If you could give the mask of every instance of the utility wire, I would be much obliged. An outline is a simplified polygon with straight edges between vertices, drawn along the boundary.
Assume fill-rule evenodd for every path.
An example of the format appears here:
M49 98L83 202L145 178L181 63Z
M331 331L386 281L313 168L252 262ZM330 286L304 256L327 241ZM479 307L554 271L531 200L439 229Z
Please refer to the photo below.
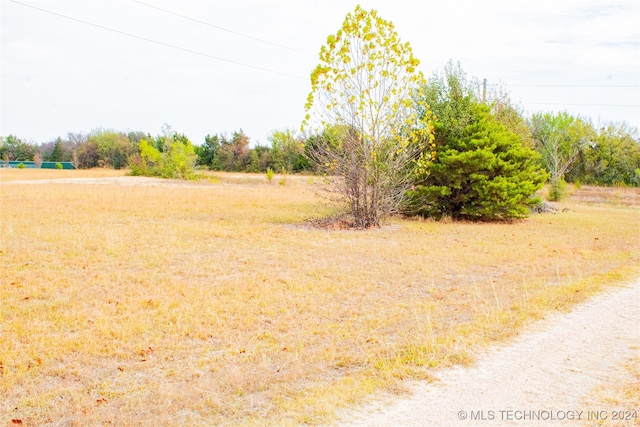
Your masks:
M640 107L640 104L596 104L574 103L563 103L541 102L523 102L523 104L536 105L555 105L578 106L583 106L606 107L632 107L636 108Z
M65 15L17 1L18 0L9 0L14 3L59 17L91 26L107 31L134 38L140 40L189 53L210 58L220 61L258 70L272 73L298 79L305 79L302 77L261 67L223 58L194 50L166 43L114 29Z
M509 84L506 86L515 87L565 87L586 88L640 88L640 85L584 85L562 84Z
M311 56L315 56L313 54L301 50L276 43L263 39L242 33L222 27L181 14L161 8L157 6L153 5L137 0L132 0L135 2L148 7L173 15L207 26L253 40L270 45Z

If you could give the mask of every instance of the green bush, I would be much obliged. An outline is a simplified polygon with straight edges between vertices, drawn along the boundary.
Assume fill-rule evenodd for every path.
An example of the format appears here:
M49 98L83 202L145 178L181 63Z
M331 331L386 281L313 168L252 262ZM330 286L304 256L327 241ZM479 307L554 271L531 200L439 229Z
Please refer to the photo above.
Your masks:
M24 167L26 166L22 163L19 163L17 166L17 168L22 169L26 168Z
M520 137L495 120L487 106L469 101L468 112L471 116L468 124L455 132L446 132L450 123L439 122L435 123L435 133L444 132L448 137L438 140L435 157L419 163L416 172L418 180L414 189L409 191L409 212L428 217L479 220L494 220L527 217L531 209L540 203L540 199L533 196L547 179L547 174L538 167L538 154L523 143Z
M559 179L559 180L551 182L549 192L547 199L550 201L560 201L564 197L566 188L566 183L564 179Z
M63 165L59 162L58 161L55 165L56 169L63 169Z
M267 168L266 175L266 177L269 183L271 183L274 176L274 172L271 168Z
M139 153L129 157L129 166L131 175L138 176L159 176L165 178L170 178L191 179L195 177L195 170L196 156L194 147L188 139L182 135L174 134L172 136L163 138L163 150L161 151L153 144L144 139L139 142Z

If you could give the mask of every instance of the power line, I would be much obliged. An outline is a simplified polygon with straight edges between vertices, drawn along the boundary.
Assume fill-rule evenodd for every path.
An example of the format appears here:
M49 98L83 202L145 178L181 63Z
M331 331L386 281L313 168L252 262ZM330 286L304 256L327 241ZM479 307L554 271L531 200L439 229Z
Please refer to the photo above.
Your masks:
M222 27L181 14L161 8L157 6L153 5L137 0L132 0L135 2L145 6L151 8L173 15L180 17L184 19L217 29L223 31L227 32L256 41L288 50L300 53L307 55L314 56L313 54L294 48L283 45L263 39L242 33Z
M636 108L640 107L640 104L595 104L573 103L562 103L540 102L523 102L524 104L535 105L554 105L577 106L583 106L606 107L631 107Z
M194 50L166 43L114 29L58 13L20 2L16 0L10 0L14 3L56 16L76 22L95 27L97 28L151 43L193 54L206 57L220 61L242 66L262 71L278 74L297 79L305 79L302 77L261 67L223 58Z
M585 85L563 84L507 84L507 86L514 87L565 87L586 88L640 88L640 85Z

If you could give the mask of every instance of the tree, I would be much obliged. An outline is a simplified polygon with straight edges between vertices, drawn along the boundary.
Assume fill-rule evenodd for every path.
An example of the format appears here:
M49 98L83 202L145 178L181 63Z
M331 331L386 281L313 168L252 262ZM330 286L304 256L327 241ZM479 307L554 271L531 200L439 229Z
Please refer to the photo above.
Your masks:
M556 114L548 113L538 113L533 115L531 121L532 133L536 143L537 150L541 155L545 166L550 175L551 190L549 196L549 200L559 200L563 194L565 175L578 158L580 152L591 141L595 139L594 131L590 124L581 118L575 117L566 112L561 112Z
M268 138L271 144L271 163L269 166L275 171L280 171L284 169L288 172L300 172L308 167L308 162L304 156L304 145L300 139L295 136L295 132L291 129L285 129L283 130L274 130Z
M543 184L547 176L538 166L539 155L523 142L521 136L507 128L490 111L490 107L480 102L474 94L460 66L450 62L445 68L445 76L435 75L425 89L425 102L431 106L433 113L438 119L435 123L435 150L431 159L421 158L416 162L415 177L415 187L409 191L409 213L438 218L447 215L455 219L492 220L526 217L539 200L533 195Z
M84 169L93 168L99 166L100 158L98 143L94 140L91 139L79 147L78 152L78 167Z
M582 175L578 175L571 171L573 179L580 179L587 183L602 185L627 185L640 186L640 141L638 137L638 131L624 124L608 124L600 129L595 140L590 142L582 154L582 161L578 168Z
M357 6L354 12L347 14L341 29L334 35L330 35L320 52L320 62L311 75L312 89L306 104L307 113L303 126L320 135L327 127L336 126L343 130L339 144L334 147L324 141L317 141L307 152L312 162L330 176L332 193L346 203L356 226L366 228L380 225L384 218L399 211L410 183L410 165L420 151L420 145L429 144L431 136L430 115L426 113L420 121L414 105L415 91L424 85L424 76L416 69L420 62L414 57L409 43L402 43L392 23L380 18L375 10L367 11Z
M197 157L193 146L189 139L183 134L172 131L170 127L167 126L163 128L163 134L150 141L142 139L139 144L139 152L129 157L129 165L132 175L155 176L160 176L164 178L176 178L187 179L192 178ZM162 150L157 150L158 141L160 141Z
M196 153L198 157L197 161L198 165L205 166L210 169L213 168L213 162L219 150L221 145L220 141L220 137L216 134L212 135L207 134L205 137L205 141L204 144L195 147Z
M233 163L232 170L237 171L244 171L249 161L249 154L250 150L249 147L250 141L248 136L241 129L233 134L231 141L231 150L233 154Z
M113 130L97 129L92 131L88 138L88 143L96 143L99 157L98 166L105 167L112 167L115 169L120 169L126 167L130 156L138 151L137 145L132 142L126 134Z
M58 137L54 145L53 150L49 158L50 161L55 162L60 162L64 160L65 154L62 145L62 141L60 137Z
M36 147L33 145L25 142L17 136L11 134L0 139L0 159L10 161L8 160L19 161L32 161L36 151Z

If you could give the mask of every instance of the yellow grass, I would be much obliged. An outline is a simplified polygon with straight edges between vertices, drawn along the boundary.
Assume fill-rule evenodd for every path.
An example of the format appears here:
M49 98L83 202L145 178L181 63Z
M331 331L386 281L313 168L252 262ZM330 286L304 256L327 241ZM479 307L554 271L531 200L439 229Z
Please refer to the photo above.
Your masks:
M264 175L212 174L209 179L193 183L170 182L173 186L149 185L130 176L130 185L106 185L45 183L19 184L14 180L71 177L123 176L117 171L54 171L0 170L0 426L20 419L27 425L248 425L272 425L331 422L335 408L358 402L377 389L401 391L406 380L429 377L437 367L470 362L486 345L513 335L525 324L552 310L566 310L598 291L639 276L638 205L562 203L569 211L557 214L543 214L510 224L475 224L398 219L380 229L365 231L313 229L304 220L328 212L314 195L321 180L287 176L283 186L278 175L269 185Z
M591 426L616 425L625 426L640 426L640 354L637 354L625 362L621 368L619 375L596 388L594 395L589 397L588 405L599 415L598 420L587 424Z

